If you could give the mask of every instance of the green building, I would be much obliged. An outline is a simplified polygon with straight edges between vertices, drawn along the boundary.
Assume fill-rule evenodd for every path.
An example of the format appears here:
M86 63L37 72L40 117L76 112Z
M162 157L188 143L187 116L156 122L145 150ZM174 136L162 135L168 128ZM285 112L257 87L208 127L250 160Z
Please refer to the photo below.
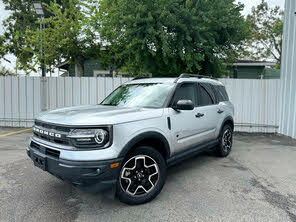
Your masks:
M280 77L280 71L281 70L272 68L277 64L275 62L257 61L241 60L228 66L228 69L232 75L230 76L234 78L245 79L279 79Z
M85 60L84 63L84 75L82 76L89 77L114 77L112 76L116 73L114 71L110 69L106 69L101 65L99 61L95 60ZM57 66L58 70L59 70L60 76L75 76L75 66L71 64L71 65L67 62L63 62Z

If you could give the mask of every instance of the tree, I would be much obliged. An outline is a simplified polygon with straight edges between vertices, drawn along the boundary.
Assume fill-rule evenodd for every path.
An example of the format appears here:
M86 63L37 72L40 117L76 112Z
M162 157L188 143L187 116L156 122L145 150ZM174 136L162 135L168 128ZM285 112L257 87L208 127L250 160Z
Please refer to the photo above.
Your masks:
M17 58L19 68L25 70L25 71L30 70L35 68L32 65L33 59L32 61L33 54L24 49L29 46L26 43L26 38L25 34L26 30L34 30L40 27L38 23L36 23L38 17L35 12L33 6L33 2L36 0L2 0L5 5L5 9L11 11L11 15L3 21L3 25L5 32L0 38L5 39L0 46L0 58L4 58L5 55L9 53L14 54ZM66 6L68 1L66 0L60 0L59 3ZM41 0L45 3L50 3L50 0ZM48 17L49 13L45 10L45 16Z
M43 59L48 70L51 70L58 63L64 59L75 65L76 75L81 76L83 72L83 59L86 54L91 56L95 53L89 48L96 49L100 46L96 43L95 32L90 32L90 27L87 21L88 11L87 0L58 0L54 1L50 0L42 0L45 13L45 18L42 22L34 11L33 4L34 0L3 0L6 9L13 12L3 23L5 30L4 36L0 36L0 57L3 58L6 54L10 53L14 54L17 58L19 68L27 72L36 71L36 67L41 65ZM40 32L40 23L46 27ZM40 54L43 49L44 55ZM93 51L98 52L98 50Z
M6 53L7 55L8 50L6 44L6 40L4 36L0 36L0 58L1 58L7 61L7 62L11 62L5 58Z
M11 76L16 75L16 73L12 73L14 72L8 69L3 66L0 66L0 76Z
M234 0L201 0L197 1L191 0L100 0L97 15L94 19L98 18L99 30L102 39L109 44L109 56L114 58L117 67L132 73L152 73L156 75L177 75L183 72L198 73L217 76L219 75L224 63L234 58L237 54L237 50L247 35L247 27L244 19L240 12L243 8L243 5L234 3Z
M266 1L262 0L262 2L257 6L252 8L252 13L247 16L247 21L251 33L251 37L247 44L248 50L248 54L251 58L256 59L266 59L271 58L275 59L277 63L277 67L279 68L281 63L282 43L283 31L283 16L284 12L277 6L273 8L269 7Z
M75 70L76 76L83 76L83 70L84 58L87 57L94 56L100 52L98 38L95 32L92 31L92 28L89 22L89 13L88 6L85 1L75 0L69 0L67 7L64 8L54 1L49 4L43 4L46 10L51 15L40 23L45 27L41 30L37 28L33 30L28 29L26 32L26 44L25 51L33 55L33 60L40 64L43 59L47 66L52 67L63 60L66 60L75 65ZM44 50L44 54L39 53Z

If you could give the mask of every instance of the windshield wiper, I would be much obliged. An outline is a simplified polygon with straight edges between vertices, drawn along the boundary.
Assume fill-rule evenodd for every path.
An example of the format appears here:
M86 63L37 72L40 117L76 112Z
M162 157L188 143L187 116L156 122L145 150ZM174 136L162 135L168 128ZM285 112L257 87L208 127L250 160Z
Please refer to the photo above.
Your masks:
M98 105L109 106L116 106L118 105L110 104L100 104L102 103L98 104Z

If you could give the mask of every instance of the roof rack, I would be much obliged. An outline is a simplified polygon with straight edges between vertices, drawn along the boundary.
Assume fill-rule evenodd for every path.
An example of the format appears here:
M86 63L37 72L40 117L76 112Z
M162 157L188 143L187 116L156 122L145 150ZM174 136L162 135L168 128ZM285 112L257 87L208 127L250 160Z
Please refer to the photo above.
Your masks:
M179 79L184 78L199 78L197 79L205 78L217 80L219 79L209 76L195 74L191 74L183 73L174 81L176 83Z

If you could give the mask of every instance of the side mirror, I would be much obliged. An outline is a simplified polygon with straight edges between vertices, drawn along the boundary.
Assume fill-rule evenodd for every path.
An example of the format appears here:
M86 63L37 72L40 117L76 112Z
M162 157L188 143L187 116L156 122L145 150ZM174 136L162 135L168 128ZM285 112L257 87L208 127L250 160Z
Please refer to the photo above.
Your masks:
M176 110L192 110L194 109L194 105L192 101L190 100L179 100L172 108Z

